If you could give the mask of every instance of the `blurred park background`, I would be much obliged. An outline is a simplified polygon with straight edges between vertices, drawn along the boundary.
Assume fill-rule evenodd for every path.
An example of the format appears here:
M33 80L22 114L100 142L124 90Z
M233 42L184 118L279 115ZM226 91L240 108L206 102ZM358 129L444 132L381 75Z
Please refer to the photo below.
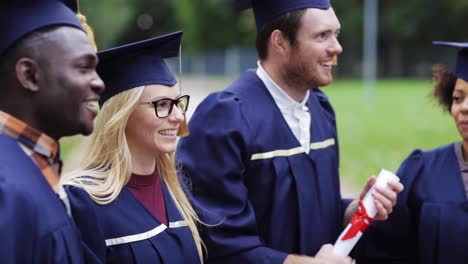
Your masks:
M335 70L335 83L322 89L329 96L337 114L341 162L341 174L344 180L359 188L370 175L378 173L382 167L394 171L413 148L428 149L460 139L450 115L442 110L429 96L431 89L431 66L436 63L454 65L456 52L451 48L432 47L431 40L454 41L468 41L468 0L395 0L389 1L367 0L331 0L342 27L340 38L344 51ZM183 92L196 95L191 107L192 112L196 103L209 93L224 88L245 69L256 66L255 37L255 25L252 10L236 13L230 0L80 0L81 11L95 31L98 48L103 49L156 36L178 30L183 30L182 52ZM376 58L373 69L377 80L372 82L363 81L365 51L370 47L365 45L365 28L375 27ZM80 159L77 149L83 146L81 136L62 140L62 150L65 160ZM378 3L372 13L374 20L365 19L365 5L370 1ZM169 61L178 70L179 61Z

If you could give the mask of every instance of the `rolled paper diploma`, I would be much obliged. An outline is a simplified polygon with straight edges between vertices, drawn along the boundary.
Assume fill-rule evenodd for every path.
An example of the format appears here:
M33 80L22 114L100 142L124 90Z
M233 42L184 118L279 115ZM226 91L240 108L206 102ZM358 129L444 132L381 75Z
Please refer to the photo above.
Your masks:
M389 188L387 184L390 181L399 181L399 179L396 175L389 171L382 169L377 178L376 182L372 188L368 191L363 200L359 200L359 205L358 209L345 229L340 235L334 245L333 251L335 255L344 256L348 256L349 254L364 232L368 227L377 213L372 194L377 186L381 188Z

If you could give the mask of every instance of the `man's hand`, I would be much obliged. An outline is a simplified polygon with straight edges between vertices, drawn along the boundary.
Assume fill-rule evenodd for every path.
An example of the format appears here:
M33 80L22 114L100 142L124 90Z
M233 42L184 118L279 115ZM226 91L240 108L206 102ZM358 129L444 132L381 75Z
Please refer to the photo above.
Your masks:
M404 187L400 182L396 181L388 181L388 188L384 188L376 187L374 193L372 194L377 211L377 214L374 218L374 220L387 220L397 202L397 195L403 191ZM345 212L344 222L344 226L346 226L356 211L358 207L358 200L354 200L348 207ZM360 196L360 199L363 199L372 186L376 183L376 177L372 175L368 180L366 185Z
M351 264L353 260L349 257L345 257L337 256L333 254L333 247L330 243L325 245L323 245L315 257L312 257L300 255L288 255L283 264Z

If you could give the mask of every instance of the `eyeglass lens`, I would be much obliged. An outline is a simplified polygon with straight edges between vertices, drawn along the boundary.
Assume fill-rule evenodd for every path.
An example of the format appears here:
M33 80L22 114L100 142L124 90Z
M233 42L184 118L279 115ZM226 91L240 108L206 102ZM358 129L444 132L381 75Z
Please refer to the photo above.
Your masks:
M166 117L170 115L173 109L173 106L176 105L179 110L184 114L187 110L188 107L189 97L188 95L185 95L173 100L173 99L168 98L162 99L153 102L155 109L156 115L161 118L162 118Z

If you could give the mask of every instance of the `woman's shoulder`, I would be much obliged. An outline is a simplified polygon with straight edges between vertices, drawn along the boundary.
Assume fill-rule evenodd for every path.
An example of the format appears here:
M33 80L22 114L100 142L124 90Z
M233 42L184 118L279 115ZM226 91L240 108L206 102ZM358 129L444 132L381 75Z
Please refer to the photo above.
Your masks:
M89 194L84 188L76 186L68 185L64 185L64 188L66 192L72 208L72 212L74 215L81 214L88 212L94 211L96 209L94 209L96 204Z
M86 190L81 187L69 185L63 185L71 205L72 217L81 234L81 237L84 243L84 247L86 263L105 263L106 249L104 240L102 220L97 213L101 210L96 210L96 204Z
M409 155L407 159L409 159L420 160L418 159L427 160L436 159L441 157L445 157L448 155L452 155L454 152L454 143L450 143L450 144L443 145L438 147L426 150L420 149L414 149Z
M454 144L449 144L427 150L416 149L411 152L401 165L397 173L405 184L409 184L417 178L418 178L418 175L430 173L434 173L435 171L439 171L449 164L451 162L446 162L454 159L455 157Z
M71 185L65 184L63 186L69 197L77 198L87 200L92 200L90 196L86 190L82 187L77 186L75 185Z

